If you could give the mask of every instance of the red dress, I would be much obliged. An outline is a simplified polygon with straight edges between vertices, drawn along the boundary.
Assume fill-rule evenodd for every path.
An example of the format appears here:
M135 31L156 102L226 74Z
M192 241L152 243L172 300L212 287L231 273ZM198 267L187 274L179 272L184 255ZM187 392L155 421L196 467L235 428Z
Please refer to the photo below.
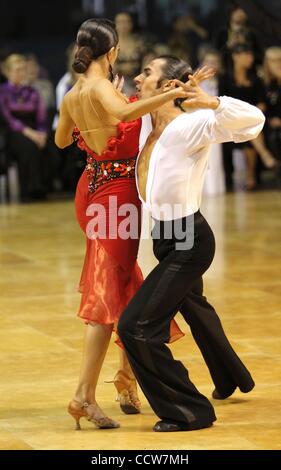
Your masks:
M79 290L82 295L78 316L84 319L86 323L91 322L102 324L116 324L123 310L142 284L143 276L137 262L137 257L141 227L141 203L138 196L135 179L135 165L139 147L139 138L141 126L141 119L125 123L119 123L116 136L109 138L106 148L99 156L88 147L77 128L73 134L79 148L85 151L87 155L87 165L78 182L75 199L76 214L79 224L86 235L86 253L79 286ZM120 235L120 228L125 226L128 219L128 212L118 213L123 204L133 205L134 236L126 239ZM173 320L171 326L171 342L184 335ZM102 235L93 235L97 226L103 228ZM95 211L98 206L103 208L101 212ZM113 220L117 223L110 224Z

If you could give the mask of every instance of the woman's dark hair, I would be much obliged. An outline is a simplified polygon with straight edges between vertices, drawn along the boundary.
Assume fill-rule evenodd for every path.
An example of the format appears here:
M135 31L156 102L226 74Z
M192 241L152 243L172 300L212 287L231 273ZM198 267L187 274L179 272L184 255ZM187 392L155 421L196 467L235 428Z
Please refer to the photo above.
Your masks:
M108 52L112 47L116 47L118 40L118 34L116 30L115 25L112 21L103 18L99 19L94 18L84 21L78 31L76 42L78 48L76 52L74 61L72 65L75 72L80 73L84 73L88 68L91 62L97 59Z
M164 60L164 64L162 66L162 72L160 77L157 83L157 88L159 88L165 79L170 80L177 79L184 82L188 81L188 76L192 73L192 69L190 65L186 62L174 56L170 55L163 55L156 58ZM175 106L181 108L181 104L186 98L177 98L174 102Z

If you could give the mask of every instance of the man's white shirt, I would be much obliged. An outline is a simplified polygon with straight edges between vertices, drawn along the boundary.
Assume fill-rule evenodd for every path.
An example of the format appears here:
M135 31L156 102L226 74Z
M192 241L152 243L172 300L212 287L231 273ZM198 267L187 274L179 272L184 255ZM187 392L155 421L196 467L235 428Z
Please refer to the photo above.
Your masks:
M147 178L145 201L139 196L144 206L151 214L153 218L160 220L170 220L188 216L198 211L200 207L204 178L207 167L208 157L211 144L233 141L238 143L256 138L263 128L265 118L263 114L258 108L238 99L224 96L219 97L220 103L216 110L208 109L202 109L190 110L179 115L168 124L157 141L153 149L150 160ZM142 128L140 138L140 154L152 129L150 115L142 117ZM138 188L138 176L136 170L136 179Z

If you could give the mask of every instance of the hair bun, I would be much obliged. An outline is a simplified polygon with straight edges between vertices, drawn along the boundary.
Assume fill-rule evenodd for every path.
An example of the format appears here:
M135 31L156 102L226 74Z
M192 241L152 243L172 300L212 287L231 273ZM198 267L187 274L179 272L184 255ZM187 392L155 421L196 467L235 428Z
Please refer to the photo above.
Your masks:
M72 66L75 72L80 73L84 73L88 68L93 59L93 53L92 49L88 46L81 46L83 47L79 47L75 55L75 58L73 63Z

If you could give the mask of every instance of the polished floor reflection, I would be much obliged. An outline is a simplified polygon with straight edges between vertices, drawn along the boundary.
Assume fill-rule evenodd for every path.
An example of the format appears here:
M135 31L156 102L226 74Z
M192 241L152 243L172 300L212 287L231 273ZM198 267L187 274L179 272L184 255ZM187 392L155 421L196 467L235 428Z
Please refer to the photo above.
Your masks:
M121 428L116 430L99 430L84 420L81 433L73 430L74 423L65 410L74 390L79 370L84 326L76 316L80 296L76 291L84 253L84 239L75 220L73 202L0 206L0 288L1 296L0 341L1 358L0 367L0 449L269 449L280 449L281 407L281 349L280 345L281 265L281 198L278 192L248 194L242 193L208 198L204 202L202 211L215 232L217 244L216 256L212 266L205 277L205 292L218 311L230 340L252 373L257 385L253 392L247 395L237 392L228 400L214 403L218 420L212 428L188 433L158 434L151 431L156 418L144 398L142 415L130 416L122 415L115 400L115 391L112 384L105 383L113 378L118 364L117 346L112 342L103 368L98 391L100 404L111 417L121 422ZM172 346L173 354L189 368L191 378L202 392L210 397L213 387L206 367L185 323L178 317L180 325L186 333L185 337ZM155 264L149 240L142 240L139 261L146 275Z

